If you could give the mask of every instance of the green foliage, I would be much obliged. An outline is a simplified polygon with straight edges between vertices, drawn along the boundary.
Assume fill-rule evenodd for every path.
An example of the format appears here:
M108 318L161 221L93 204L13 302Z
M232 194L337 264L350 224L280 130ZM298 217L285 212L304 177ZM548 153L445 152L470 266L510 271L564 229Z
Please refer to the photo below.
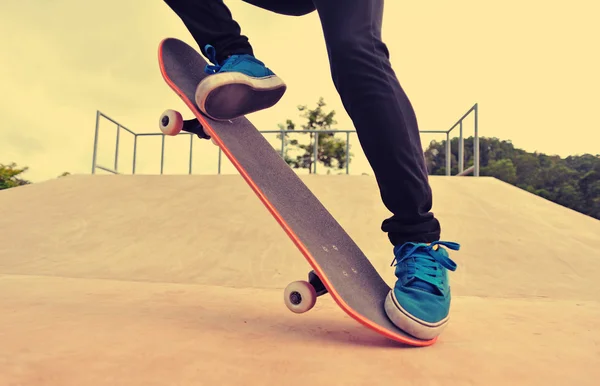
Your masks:
M480 174L485 175L494 176L499 179L506 182L513 184L516 182L517 178L516 169L511 159L503 159L499 160L491 160L486 167L481 167Z
M28 167L18 168L15 162L8 165L0 164L0 190L2 190L24 185L30 184L30 182L26 180L19 178L19 176L28 170Z
M531 153L514 147L510 141L500 140L496 138L480 138L480 175L494 177L564 206L595 218L600 219L600 155L595 155L570 156L564 159L535 152ZM425 157L429 173L433 175L445 175L446 140L440 142L432 141L425 152ZM451 151L451 171L453 175L458 173L458 138L453 138L450 143ZM473 165L473 137L464 140L465 169Z
M298 169L308 169L311 174L314 166L315 135L318 139L317 144L317 158L318 162L328 169L328 173L333 169L342 169L346 167L346 141L335 136L335 133L322 133L314 134L313 132L328 130L336 130L333 126L337 123L334 119L335 111L325 112L323 108L326 105L323 98L320 98L315 109L310 109L306 106L297 106L302 118L306 118L306 123L301 125L300 130L312 131L309 133L300 133L293 135L297 137L308 135L309 139L308 143L302 143L297 139L290 139L289 133L284 133L284 149L283 159L292 167ZM291 119L287 119L285 124L278 124L280 130L296 130L297 125ZM350 161L353 155L350 153L348 158ZM276 137L281 140L281 133Z
M0 164L0 190L12 188L19 186L31 184L31 182L17 177L29 170L29 168L27 167L18 168L16 163L12 163L8 165ZM64 172L56 178L61 178L72 174L68 172Z

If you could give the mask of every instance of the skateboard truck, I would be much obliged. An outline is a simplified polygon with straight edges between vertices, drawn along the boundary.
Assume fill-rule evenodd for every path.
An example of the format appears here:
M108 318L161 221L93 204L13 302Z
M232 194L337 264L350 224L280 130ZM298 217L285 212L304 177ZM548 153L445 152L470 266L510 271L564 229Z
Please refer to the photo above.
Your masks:
M284 301L286 305L292 312L299 313L303 313L312 309L316 302L317 297L324 295L328 292L321 280L315 272L311 270L308 275L308 281L296 281L289 284L284 291Z
M196 135L202 139L210 139L216 145L209 135L204 130L197 118L187 120L183 120L181 113L177 111L168 109L162 114L159 120L159 128L163 134L171 136L176 136L182 131L188 132Z
M325 294L328 292L321 280L314 271L315 270L311 270L308 275L310 285L311 284L315 288L317 296L320 296Z

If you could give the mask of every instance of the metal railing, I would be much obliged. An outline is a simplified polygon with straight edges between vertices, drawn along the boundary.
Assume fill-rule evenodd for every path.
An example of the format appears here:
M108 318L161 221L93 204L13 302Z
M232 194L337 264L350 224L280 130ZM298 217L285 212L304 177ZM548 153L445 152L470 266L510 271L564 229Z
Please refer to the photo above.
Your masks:
M119 161L120 139L122 130L134 136L133 147L133 157L131 173L136 174L136 166L138 137L146 137L161 136L160 175L164 173L165 145L166 135L160 132L152 133L136 133L118 122L97 110L95 129L92 163L92 174L96 174L96 168L114 174L119 174ZM446 134L446 158L445 167L447 176L451 176L451 147L450 134L455 128L459 127L458 170L457 176L462 176L472 173L475 177L479 176L480 161L479 154L478 111L478 104L476 103L448 130L421 130L420 133L429 134ZM311 168L313 173L317 173L318 142L319 134L346 134L346 155L345 170L348 175L350 171L349 152L350 134L357 132L352 130L266 130L258 132L265 134L276 134L281 135L281 155L285 155L285 134L293 133L297 134L308 133L314 134L313 157ZM116 134L114 163L112 168L98 164L98 143L101 117L116 125ZM474 165L464 170L464 139L463 132L464 120L472 113L474 113ZM176 136L188 135L190 138L188 168L188 174L192 174L192 159L194 134L182 131ZM222 164L222 151L219 147L218 152L217 174L221 174Z
M478 109L478 105L476 102L446 133L446 175L451 175L451 147L450 134L458 125L459 129L458 162L458 175L460 176L465 175L472 171L475 177L479 177L480 173L479 129L478 124L478 118L479 114ZM474 164L473 166L465 170L464 167L464 147L463 124L464 120L472 113L474 114L473 160Z

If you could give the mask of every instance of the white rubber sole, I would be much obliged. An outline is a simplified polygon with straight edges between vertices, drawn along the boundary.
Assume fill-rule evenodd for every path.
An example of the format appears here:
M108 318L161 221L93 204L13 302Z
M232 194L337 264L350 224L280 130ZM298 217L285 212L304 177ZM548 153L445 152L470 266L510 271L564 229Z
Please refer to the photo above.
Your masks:
M385 311L389 319L399 328L409 334L417 338L427 340L432 339L440 335L448 324L449 316L437 323L430 323L416 318L408 313L398 302L393 291L390 291L385 300Z
M286 85L279 77L275 76L260 78L254 78L238 72L226 72L209 76L199 83L196 90L195 99L198 106L203 113L216 120L228 120L257 111L271 107L277 103L286 91Z

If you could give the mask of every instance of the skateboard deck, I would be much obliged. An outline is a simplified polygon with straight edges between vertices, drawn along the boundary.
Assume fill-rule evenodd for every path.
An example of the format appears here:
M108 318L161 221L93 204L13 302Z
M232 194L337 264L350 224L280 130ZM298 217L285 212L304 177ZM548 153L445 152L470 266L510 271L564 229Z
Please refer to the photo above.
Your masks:
M438 339L422 340L414 337L397 328L389 319L384 310L384 301L390 288L353 240L272 146L246 117L225 121L216 121L202 114L195 101L195 90L200 81L205 77L204 68L207 63L198 51L178 39L166 38L159 45L159 64L161 73L166 82L185 103L193 113L204 131L221 149L309 263L327 291L342 310L362 325L392 340L413 346L429 346Z

